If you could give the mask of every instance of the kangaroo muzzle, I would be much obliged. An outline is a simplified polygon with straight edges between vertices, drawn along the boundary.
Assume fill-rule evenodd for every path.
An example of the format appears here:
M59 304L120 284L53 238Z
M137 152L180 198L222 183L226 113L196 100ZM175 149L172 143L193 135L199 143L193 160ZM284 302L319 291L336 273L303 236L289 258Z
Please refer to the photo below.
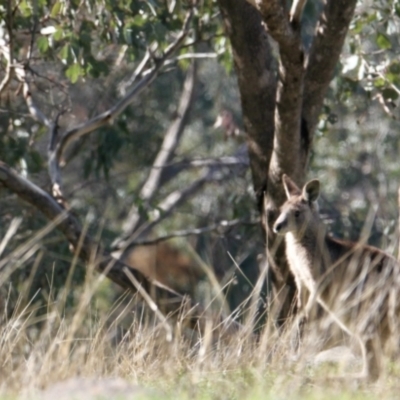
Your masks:
M287 222L285 221L281 221L278 219L275 223L273 227L273 232L276 234L281 234L285 233L284 230L284 229L287 224Z

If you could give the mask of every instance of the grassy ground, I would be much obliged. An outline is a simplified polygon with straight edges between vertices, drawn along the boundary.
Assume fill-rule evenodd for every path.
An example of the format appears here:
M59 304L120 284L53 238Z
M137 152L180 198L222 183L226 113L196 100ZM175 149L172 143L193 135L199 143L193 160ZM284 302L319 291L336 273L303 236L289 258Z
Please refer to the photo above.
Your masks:
M296 360L291 349L289 332L278 335L271 329L256 340L247 333L240 333L228 340L205 335L201 336L197 332L181 330L171 322L174 338L168 342L164 324L153 318L148 318L141 312L131 313L132 309L141 310L133 304L139 300L134 298L127 309L117 304L107 313L100 314L96 307L95 284L91 283L82 288L81 296L75 310L60 308L59 300L48 305L47 313L38 320L34 309L28 305L3 324L0 329L0 390L6 398L70 399L75 398L92 399L103 392L105 398L129 399L133 398L156 399L323 399L394 399L399 397L400 376L396 371L396 363L387 368L385 375L378 383L370 384L356 381L350 377L362 367L356 359L345 372L334 365L319 364L315 366L312 345L302 351ZM348 376L347 380L330 378L338 374ZM56 382L64 382L62 386L54 386Z
M112 304L107 304L101 294L107 280L89 271L83 288L74 288L75 307L66 306L66 293L72 292L68 285L66 291L52 296L52 288L48 289L47 304L41 306L27 298L28 284L20 293L20 300L14 306L15 312L10 318L3 318L0 327L0 399L51 399L59 400L104 398L109 399L205 399L352 399L396 399L400 397L400 366L395 359L387 363L384 375L377 383L370 384L351 378L363 368L357 356L357 346L351 348L355 355L347 351L337 357L338 363L317 362L321 335L311 328L297 355L292 348L292 333L289 327L278 332L270 325L256 338L251 334L252 326L246 322L243 329L228 337L216 335L211 319L202 333L181 326L173 320L164 321L153 313L138 295L127 294ZM348 364L343 362L346 354L350 356ZM5 277L0 276L0 282L6 283ZM257 301L249 301L253 306Z

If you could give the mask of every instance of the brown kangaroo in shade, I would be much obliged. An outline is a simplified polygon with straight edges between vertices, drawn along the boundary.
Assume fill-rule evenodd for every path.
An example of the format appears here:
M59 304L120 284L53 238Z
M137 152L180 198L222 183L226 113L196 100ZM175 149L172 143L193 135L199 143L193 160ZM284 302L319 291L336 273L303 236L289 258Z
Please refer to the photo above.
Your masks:
M306 183L302 190L286 175L282 175L283 184L287 198L275 223L273 229L276 234L285 235L286 253L290 269L294 276L298 292L298 306L300 313L306 320L315 303L320 304L346 332L351 334L361 342L364 361L364 371L361 375L375 381L379 376L381 369L381 353L390 337L399 339L398 318L400 313L400 269L395 259L377 248L363 244L336 239L328 235L326 227L320 217L316 201L319 197L320 185L319 180L312 180ZM309 294L307 304L303 301L305 294Z

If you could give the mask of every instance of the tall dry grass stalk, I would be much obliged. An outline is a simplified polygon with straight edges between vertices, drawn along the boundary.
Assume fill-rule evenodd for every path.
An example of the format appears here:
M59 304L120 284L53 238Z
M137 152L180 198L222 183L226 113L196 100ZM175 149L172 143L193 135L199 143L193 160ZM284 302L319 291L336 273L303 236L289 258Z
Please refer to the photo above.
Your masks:
M87 276L81 288L73 288L77 295L74 307L66 307L66 291L54 298L50 287L45 313L40 313L42 305L33 298L27 298L34 275L43 257L39 244L46 231L42 231L37 238L33 238L14 252L20 257L19 262L9 253L1 263L0 280L5 286L12 270L34 259L32 272L25 284L11 316L2 315L0 330L0 395L17 396L21 398L41 398L54 383L75 377L96 379L121 378L134 385L155 390L143 398L205 399L308 398L343 398L348 395L353 399L364 398L366 391L381 398L389 398L396 393L398 365L388 360L385 377L373 387L351 381L345 385L343 381L329 379L337 370L350 371L358 369L357 346L345 333L334 331L335 323L328 317L310 325L299 349L292 345L297 332L290 321L278 329L271 319L256 336L253 332L258 318L257 309L260 298L262 280L266 279L265 274L261 275L243 306L246 316L242 326L232 334L227 334L211 313L206 312L202 331L190 329L179 323L179 319L161 315L139 294L124 293L106 309L98 306L99 290L105 278L94 273L94 267L89 265ZM333 333L343 339L334 354L320 352ZM225 309L221 296L223 291L213 279L208 302L217 301ZM215 310L213 304L205 304L204 310ZM269 304L268 313L276 306L273 300ZM328 364L336 358L339 362L333 367ZM65 289L72 290L69 277ZM10 234L6 241L13 240Z

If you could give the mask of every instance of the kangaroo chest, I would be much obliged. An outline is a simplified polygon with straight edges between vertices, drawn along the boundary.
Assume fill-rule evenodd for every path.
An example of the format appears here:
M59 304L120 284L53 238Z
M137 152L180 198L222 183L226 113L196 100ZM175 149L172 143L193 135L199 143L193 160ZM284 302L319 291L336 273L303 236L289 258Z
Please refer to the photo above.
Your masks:
M302 243L300 243L290 232L286 234L286 252L289 266L295 278L297 285L301 284L301 285L306 287L311 293L315 288L315 284L320 275L322 259L316 255L320 253L317 248L317 244L309 244L306 246Z

